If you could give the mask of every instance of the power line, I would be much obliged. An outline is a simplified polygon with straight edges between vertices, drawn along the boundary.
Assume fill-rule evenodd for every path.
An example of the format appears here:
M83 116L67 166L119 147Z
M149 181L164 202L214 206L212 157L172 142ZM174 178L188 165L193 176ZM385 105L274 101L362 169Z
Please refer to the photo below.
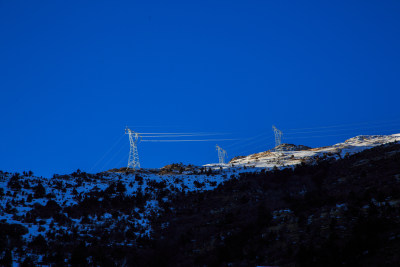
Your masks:
M239 151L240 152L239 148L240 149L244 147L248 147L253 144L256 144L262 141L263 143L267 141L269 141L273 139L273 137L269 136L265 136L265 137L255 140L251 142L246 143L239 146L236 146L230 150L237 151ZM259 145L258 147L260 147Z
M314 131L298 132L290 132L287 134L284 135L292 135L303 134L316 133L331 132L346 131L363 130L374 129L378 127L380 128L384 127L395 126L399 126L400 124L400 123L391 123L393 124L379 125L379 124L368 127L369 126L364 127L352 128L348 128L330 129Z
M121 151L125 148L126 144L123 143L122 146L120 146L119 150L116 152L114 154L102 167L101 169L100 167L100 170L104 170L107 165L108 167L108 164L114 160L116 156L120 154Z
M265 144L264 145L260 145L249 149L242 150L234 154L238 155L241 155L246 154L250 151L253 151L261 147L266 147ZM273 143L270 143L271 147L273 146ZM260 152L266 151L269 150L267 149ZM259 153L260 151L256 152L254 153Z
M198 140L192 139L193 140L187 139L188 140L181 139L183 140L142 140L142 142L200 142L217 141L224 141L239 140L237 139L196 139Z
M233 151L237 154L246 154L243 152L252 151L259 147L265 147L265 145L262 145L247 149L243 150L239 150L238 148L246 146L247 147L252 144L260 142L264 139L266 139L265 137L256 140L252 142L241 144L243 145L233 147ZM340 136L351 135L348 133L344 133L342 134L331 134L307 136L300 136L292 137L288 137L289 140L304 139L316 138L329 137ZM374 126L376 127L358 128L355 129L354 130L361 129L375 129L379 127L380 126ZM241 141L240 141L236 143L241 143L247 140L251 140L265 133L263 133L254 137ZM312 133L315 131L310 132L303 132L306 133ZM325 132L323 131L316 131L314 132ZM344 130L352 130L354 129L346 129ZM328 132L332 131L333 130L328 130ZM393 125L395 124L390 124Z
M126 124L126 127L133 128L162 128L171 127L180 128L185 126L179 125L134 125Z
M350 127L355 125L374 124L385 124L395 122L400 122L399 118L395 120L383 121L376 122L378 121L375 121L363 122L344 124L335 125L321 126L305 128L296 128L286 129L286 131L297 130L318 129L331 128L346 127Z
M215 133L199 132L189 132L167 133L156 133L152 132L150 133L138 133L141 135L149 135L147 134L156 135L174 135L178 134L193 135L218 135L229 134L227 133Z
M257 138L261 136L264 136L263 140L265 138L265 134L267 133L264 132L262 133L257 135L249 138L241 139L240 141L236 142L235 142L232 144L225 146L225 148L228 148L233 146L237 147L237 144L241 144L241 143L249 141ZM258 141L257 139L256 143ZM269 136L268 138L270 138Z
M330 135L326 135L314 136L310 136L300 137L290 138L293 139L301 139L314 138L327 137L342 136L347 135L351 135L348 133L343 133L345 134Z
M188 137L205 136L209 136L220 135L218 134L176 134L174 135L143 135L143 137L150 138L169 138L184 137Z
M223 147L225 148L229 148L238 154L237 152L243 153L245 151L254 150L259 147L264 147L269 146L266 144L254 146L256 144L267 141L273 138L268 132L263 132L252 137L248 138L210 138L206 136L228 135L233 133L194 132L148 132L134 134L143 135L143 142L152 142L156 143L161 142L167 143L184 142L204 142L227 141L237 141ZM396 126L400 125L400 120L391 121L369 122L365 122L349 124L333 125L305 128L289 129L287 134L285 130L285 134L289 140L318 138L351 135L351 133L344 133L347 132L356 132L361 130L365 131L379 128L381 131L386 128L392 129L392 126ZM95 168L104 158L112 152L120 142L123 136L123 134L111 147L94 165L91 170ZM108 165L123 148L122 146L104 165ZM130 156L134 154L135 150L132 150L132 141L131 144L131 149ZM199 137L201 138L186 139L184 137ZM321 133L314 135L308 135L313 133ZM137 142L135 144L137 155ZM127 161L129 166L131 160ZM242 150L243 146L247 149ZM353 127L357 125L360 127Z
M114 148L122 139L122 138L124 135L123 133L116 142L112 145L108 151L104 153L102 157L93 165L89 171L90 172L107 156Z
M118 161L118 163L114 166L118 166L117 167L122 165L122 162L127 159L125 157L121 157L120 161Z

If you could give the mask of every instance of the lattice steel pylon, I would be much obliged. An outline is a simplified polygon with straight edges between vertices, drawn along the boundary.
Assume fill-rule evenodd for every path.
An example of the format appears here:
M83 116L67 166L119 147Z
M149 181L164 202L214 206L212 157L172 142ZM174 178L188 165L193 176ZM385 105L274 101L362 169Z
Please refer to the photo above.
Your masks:
M223 149L217 145L216 144L216 148L218 152L219 164L223 164L225 163L225 159L227 156L227 152Z
M275 138L275 150L276 152L280 152L282 148L280 147L282 139L282 131L278 130L274 125L272 127L274 132Z
M130 168L134 169L136 168L140 168L139 156L138 154L137 143L141 141L141 136L137 133L131 130L127 127L126 126L125 133L129 135L130 147L130 149L128 163L127 167L128 169Z

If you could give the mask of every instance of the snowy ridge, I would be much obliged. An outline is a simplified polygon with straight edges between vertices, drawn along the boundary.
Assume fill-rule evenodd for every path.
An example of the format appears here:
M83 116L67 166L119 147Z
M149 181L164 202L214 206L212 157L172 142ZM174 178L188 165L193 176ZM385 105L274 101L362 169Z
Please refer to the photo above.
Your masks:
M299 150L296 148L305 148L307 147L282 144L283 148L286 146L290 149L284 149L278 152L270 150L243 157L239 157L230 161L229 164L208 164L204 166L215 167L221 166L225 168L238 167L245 167L264 168L271 169L275 167L293 166L302 163L313 163L322 157L328 157L341 158L347 155L351 155L373 147L388 143L400 141L400 134L394 134L392 135L362 135L351 138L342 143L335 144L335 145L317 148L312 148L303 150Z

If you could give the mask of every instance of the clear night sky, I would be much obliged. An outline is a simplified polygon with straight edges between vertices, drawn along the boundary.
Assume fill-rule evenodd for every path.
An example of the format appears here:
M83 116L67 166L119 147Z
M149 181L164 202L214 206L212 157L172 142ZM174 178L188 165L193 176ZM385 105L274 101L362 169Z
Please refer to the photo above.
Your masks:
M122 136L126 124L136 131L167 132L217 132L226 134L215 138L237 138L241 141L185 143L140 143L139 150L142 167L159 167L172 162L203 164L217 162L216 143L227 148L229 156L259 152L273 147L272 124L283 130L286 142L315 146L329 145L359 134L388 134L400 132L399 102L400 98L400 1L217 1L36 1L0 0L0 169L6 171L32 170L39 175L49 176L53 173L69 173L77 169L94 172L126 165L129 147L127 136Z

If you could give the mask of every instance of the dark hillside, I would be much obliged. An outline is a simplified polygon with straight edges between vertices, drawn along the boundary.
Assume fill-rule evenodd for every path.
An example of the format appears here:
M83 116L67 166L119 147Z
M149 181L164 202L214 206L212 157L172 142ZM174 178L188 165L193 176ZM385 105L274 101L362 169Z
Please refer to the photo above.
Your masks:
M154 250L155 258L160 262L167 262L172 266L244 266L267 265L292 266L393 266L400 261L400 232L399 221L400 187L400 144L389 144L365 151L338 161L333 160L323 161L314 166L302 165L296 168L264 173L244 173L220 186L215 190L202 193L193 193L176 197L173 202L173 209L160 219L158 226L169 221L168 227L164 229L158 228Z

